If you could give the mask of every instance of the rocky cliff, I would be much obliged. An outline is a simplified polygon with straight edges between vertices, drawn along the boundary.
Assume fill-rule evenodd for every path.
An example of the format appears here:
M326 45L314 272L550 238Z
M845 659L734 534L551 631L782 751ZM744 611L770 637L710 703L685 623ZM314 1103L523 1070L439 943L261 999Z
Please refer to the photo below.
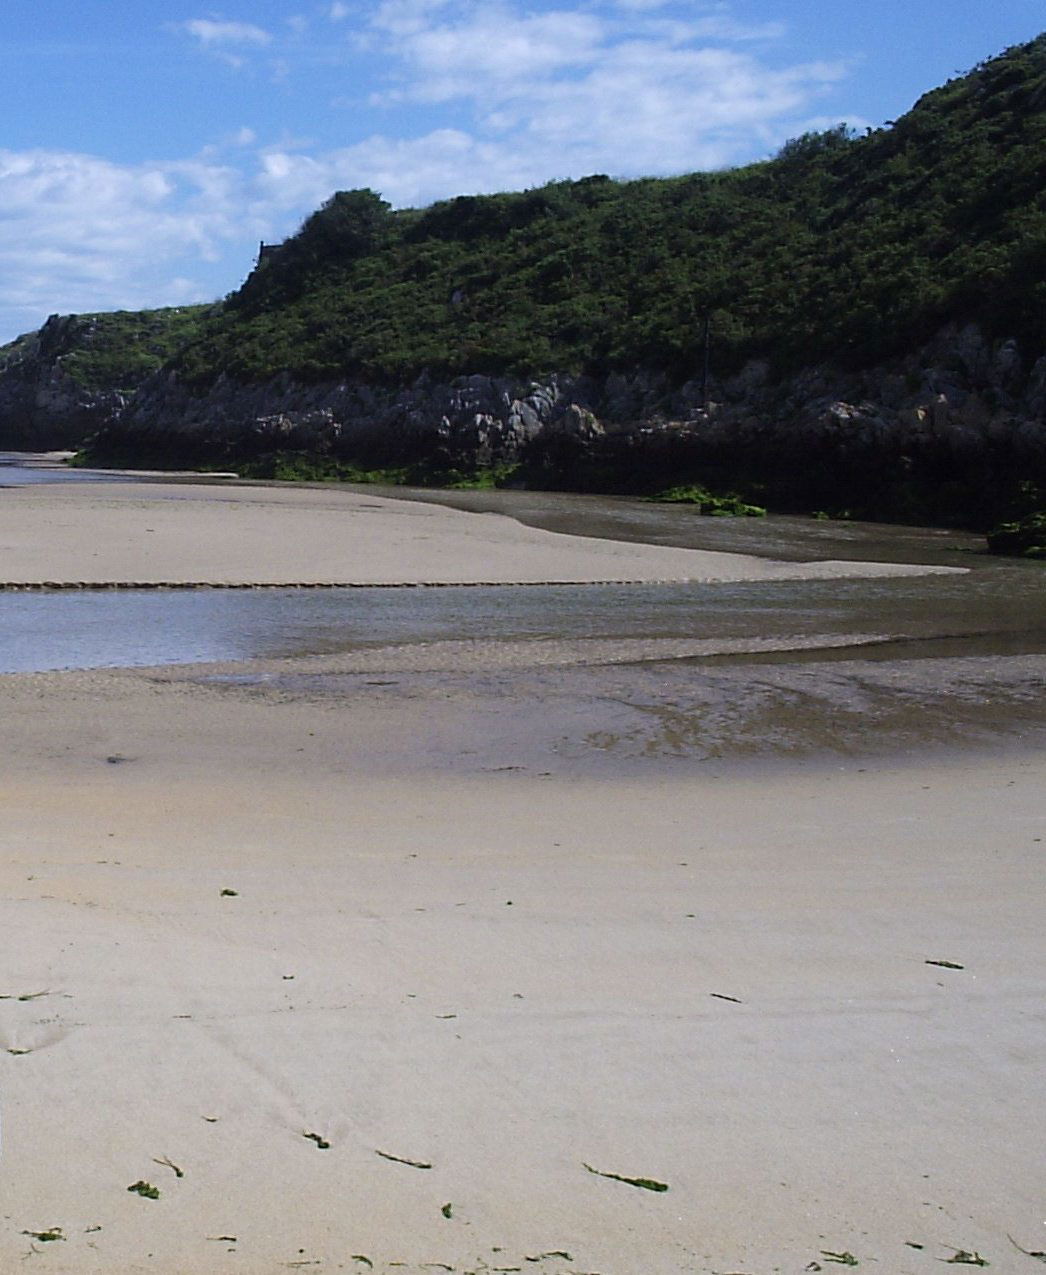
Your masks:
M516 466L517 480L571 488L648 491L686 478L738 485L782 507L848 509L864 515L977 525L1016 514L1046 488L1046 355L1021 349L1013 339L989 341L976 325L945 328L923 348L871 369L850 372L824 363L776 380L765 363L751 362L734 378L672 385L664 374L640 370L598 378L553 374L534 381L474 375L443 382L424 376L400 390L351 380L303 385L284 375L262 385L241 385L223 376L204 393L193 392L168 371L152 377L126 402L114 403L89 448L94 461L234 466L288 453L369 467L419 464L460 471Z
M138 312L51 316L39 330L23 336L0 349L0 446L12 449L32 450L79 447L88 436L119 418L142 382L159 368L186 339L208 307L197 306Z
M64 367L64 358L88 334L86 321L78 316L51 316L39 331L27 334L0 351L0 446L21 450L41 450L78 446L91 433L114 419L126 404L127 394L115 389L94 390L85 386Z
M0 446L25 449L84 446L95 464L249 467L260 473L275 456L369 468L412 465L417 472L514 470L514 481L554 487L646 492L686 480L736 487L778 507L981 526L1041 508L1046 490L1046 355L1009 339L989 340L975 324L946 327L931 342L901 358L859 372L819 363L786 378L774 378L765 362L750 362L734 377L673 383L661 372L644 370L595 378L556 373L532 380L471 374L445 381L424 375L397 389L353 379L303 384L285 373L262 384L241 384L223 375L204 392L188 387L170 370L124 376L121 388L85 386L81 355L99 342L96 316L53 316L38 332L19 339L0 354Z

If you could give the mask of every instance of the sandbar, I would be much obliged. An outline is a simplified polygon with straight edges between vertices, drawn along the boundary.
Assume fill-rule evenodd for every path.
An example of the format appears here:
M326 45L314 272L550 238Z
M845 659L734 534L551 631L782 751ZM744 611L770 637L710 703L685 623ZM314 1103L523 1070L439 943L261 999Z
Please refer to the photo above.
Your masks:
M0 586L203 585L234 587L308 584L333 586L770 580L941 574L955 568L889 563L837 562L780 562L752 555L639 544L559 534L524 526L502 515L469 513L417 501L394 500L341 488L281 487L126 482L40 485L0 489Z

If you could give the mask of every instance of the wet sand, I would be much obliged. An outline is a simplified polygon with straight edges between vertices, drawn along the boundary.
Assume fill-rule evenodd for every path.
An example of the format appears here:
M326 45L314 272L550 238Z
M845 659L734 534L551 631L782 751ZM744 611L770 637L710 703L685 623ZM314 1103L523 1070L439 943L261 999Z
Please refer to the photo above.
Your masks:
M0 677L0 993L1 1269L42 1268L65 1275L533 1270L618 1275L832 1269L848 1255L886 1272L927 1272L964 1251L1005 1272L1035 1268L1015 1247L1046 1249L1038 1185L1044 1136L1041 881L1046 808L1039 653L990 660L855 646L852 628L845 649L732 634L721 655L675 638L440 642L216 666ZM155 1201L126 1190L140 1180L160 1190Z

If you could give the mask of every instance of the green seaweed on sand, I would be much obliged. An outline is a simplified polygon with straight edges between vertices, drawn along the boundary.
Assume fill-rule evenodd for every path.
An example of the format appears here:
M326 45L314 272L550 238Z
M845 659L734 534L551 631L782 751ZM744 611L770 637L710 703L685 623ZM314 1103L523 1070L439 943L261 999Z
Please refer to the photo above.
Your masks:
M642 1189L655 1192L665 1192L669 1190L669 1185L653 1179L640 1177L636 1178L601 1171L582 1161L584 1169L592 1174Z
M392 1162L406 1165L417 1169L428 1170L432 1168L432 1164L398 1156L383 1151L379 1149L375 1149L376 1154L385 1159Z
M763 517L768 512L764 507L747 502L740 496L733 492L718 494L699 484L685 484L671 487L646 498L654 502L693 505L700 514L716 517L730 516Z
M1038 1250L1028 1250L1022 1247L1011 1235L1007 1235L1014 1247L1023 1254L1046 1264L1046 1251Z
M453 1206L451 1202L448 1202L443 1205L440 1210L443 1217L448 1220L452 1218L453 1212Z
M127 1188L128 1192L135 1193L142 1197L152 1200L156 1200L160 1197L160 1193L159 1189L147 1182L142 1180L138 1180Z
M969 1251L962 1249L957 1249L951 1258L946 1259L946 1264L962 1264L981 1267L986 1267L991 1264L976 1251Z
M837 1252L821 1250L821 1255L828 1261L849 1266L856 1266L860 1264L858 1260L850 1251Z
M41 1231L23 1230L22 1234L30 1237L42 1243L65 1241L67 1237L63 1233L62 1227L58 1226L54 1226Z
M318 1134L313 1132L303 1132L303 1138L313 1141L316 1145L318 1149L325 1150L330 1148L330 1142L322 1137Z

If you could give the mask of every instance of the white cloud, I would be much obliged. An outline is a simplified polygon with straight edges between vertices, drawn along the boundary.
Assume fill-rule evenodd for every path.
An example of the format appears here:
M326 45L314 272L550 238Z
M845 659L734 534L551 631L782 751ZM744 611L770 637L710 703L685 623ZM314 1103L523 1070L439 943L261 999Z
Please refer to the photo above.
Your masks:
M203 46L209 48L229 45L262 46L270 44L273 38L269 32L253 24L238 22L219 21L208 19L192 19L181 24L181 29L200 41Z
M374 8L370 22L374 29L398 36L408 36L412 33L426 29L431 17L450 7L452 0L381 0Z
M0 320L4 337L39 324L47 313L151 306L207 297L211 292L199 278L193 284L186 266L217 259L228 244L243 235L245 226L240 175L220 164L192 160L154 165L122 165L91 155L40 150L24 152L0 151L0 293L6 300Z
M462 106L471 112L476 138L510 150L514 168L575 176L595 169L620 174L652 174L728 164L751 154L753 138L767 145L788 130L787 120L808 114L810 105L845 74L842 65L821 63L774 67L749 46L781 37L780 24L749 25L735 21L725 5L677 19L665 5L595 3L585 8L530 12L508 5L445 0L383 0L371 23L390 65L389 88L371 97L374 105Z
M0 294L9 304L0 314L0 340L39 324L48 312L153 306L214 297L234 287L250 267L258 239L282 239L335 190L369 185L397 206L420 205L456 194L516 189L597 171L621 177L720 167L766 153L828 117L821 99L846 73L841 64L790 64L775 56L776 27L737 23L728 6L652 0L593 0L543 11L516 0L367 0L352 4L322 1L313 11L348 27L317 54L304 35L284 26L281 40L257 25L200 18L177 27L210 53L235 63L260 53L274 75L300 75L306 63L317 84L316 101L330 101L347 82L321 79L342 48L357 77L366 46L382 80L372 103L395 106L386 132L372 122L342 145L295 139L293 118L261 140L253 128L216 123L217 141L190 158L136 165L59 151L0 152ZM359 115L345 110L315 125L329 137L333 120L351 127ZM367 80L354 80L358 100L366 98Z
M205 51L235 69L240 69L246 65L246 53L256 51L272 43L273 37L267 30L250 23L223 21L211 19L192 19L179 24L172 24L170 28L191 35Z
M397 52L407 65L408 85L392 96L407 100L439 102L461 97L490 100L526 94L547 84L559 72L588 65L599 55L605 28L595 15L579 12L554 12L530 15L511 20L497 10L486 10L467 20L430 26L418 25L403 37Z
M438 129L416 139L397 139L376 135L349 147L319 155L307 155L280 151L266 153L251 186L253 215L257 219L279 220L280 216L299 210L307 214L335 190L370 186L396 206L418 206L452 194L486 192L528 186L545 179L546 173L535 168L530 159L496 144L479 140L462 130Z

